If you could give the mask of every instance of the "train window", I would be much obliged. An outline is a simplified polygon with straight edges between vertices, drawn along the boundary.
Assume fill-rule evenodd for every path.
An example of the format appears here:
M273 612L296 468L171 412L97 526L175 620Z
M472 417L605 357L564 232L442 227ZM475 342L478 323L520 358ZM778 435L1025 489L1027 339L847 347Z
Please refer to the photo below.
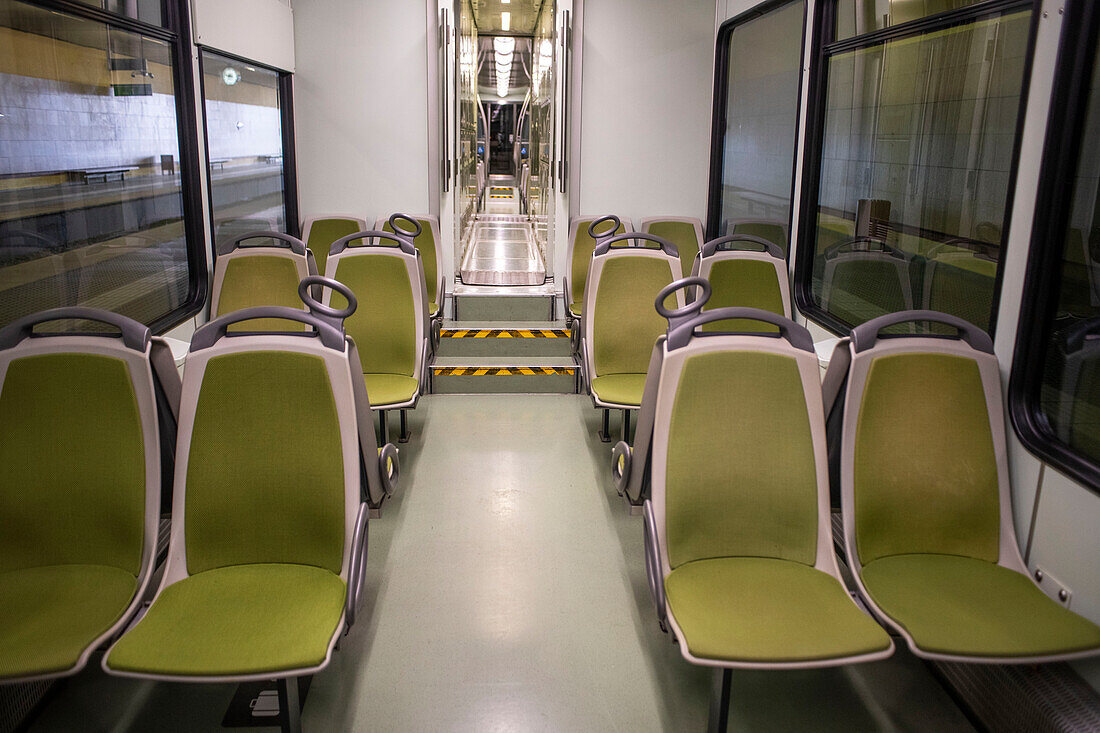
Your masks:
M1045 148L1019 332L1010 386L1010 404L1013 421L1023 442L1033 451L1092 487L1100 489L1100 195L1100 65L1097 61L1097 39L1100 34L1100 7L1088 1L1068 5Z
M163 25L162 0L77 0L77 1L99 9L125 16L154 25Z
M839 0L836 11L835 26L835 39L840 40L921 19L931 15L975 5L984 0Z
M715 96L708 238L734 233L744 233L767 237L787 249L799 104L805 0L770 5L762 14L755 10L748 18L734 18L721 28L718 39Z
M288 166L284 151L292 148L284 134L284 96L289 94L289 76L256 64L203 49L201 59L208 166L216 252L241 234L261 230L284 231L297 235L296 208L287 193Z
M839 333L886 312L923 308L954 314L992 331L1002 250L1014 181L1020 118L1030 57L1031 13L1028 3L986 3L837 42L826 39L815 65L813 130L808 137L804 184L805 202L800 241L804 243L795 271L798 307L817 321ZM827 18L820 25L826 35L832 26ZM826 4L823 15L841 8Z
M198 307L202 278L190 264L198 257L187 231L196 231L194 200L184 201L191 179L181 169L181 115L177 106L176 79L177 39L173 33L157 30L158 37L123 27L132 22L120 19L119 25L80 15L78 6L72 13L37 7L29 2L0 1L0 326L31 312L66 305L84 305L118 312L159 328L173 325Z

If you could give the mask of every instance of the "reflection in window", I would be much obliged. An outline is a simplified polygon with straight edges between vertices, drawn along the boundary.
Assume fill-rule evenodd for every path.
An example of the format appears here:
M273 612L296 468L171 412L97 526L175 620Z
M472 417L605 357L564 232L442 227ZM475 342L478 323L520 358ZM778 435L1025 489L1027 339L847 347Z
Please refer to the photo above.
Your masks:
M767 238L786 250L797 123L802 34L805 1L797 0L734 27L728 38L727 93L719 197L720 220L718 234L747 234Z
M149 324L183 306L188 294L187 250L184 229L172 49L167 43L99 23L10 1L0 2L0 325L42 309L77 304L115 311Z
M204 102L216 249L221 253L237 236L259 230L286 231L287 218L284 194L282 122L278 72L202 50Z
M971 6L985 0L838 0L836 8L836 29L835 40L841 40L917 20L939 13Z
M884 313L915 307L952 313L988 330L994 307L994 289L1003 238L1031 12L1018 12L982 19L829 56L812 278L814 303L838 321L851 327Z

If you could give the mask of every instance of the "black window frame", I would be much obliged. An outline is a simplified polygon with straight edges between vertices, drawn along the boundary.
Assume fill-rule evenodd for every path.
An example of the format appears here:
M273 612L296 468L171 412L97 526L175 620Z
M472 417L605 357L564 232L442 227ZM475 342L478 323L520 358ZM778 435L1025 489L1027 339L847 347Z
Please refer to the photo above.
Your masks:
M290 236L300 237L302 233L300 226L293 118L293 73L212 47L196 45L199 73L199 97L202 116L202 139L208 170L210 158L206 102L204 51L250 66L278 74L278 87L283 155L284 228ZM216 244L212 178L208 172L207 201L210 213L210 231L211 263L218 257Z
M1082 146L1089 87L1095 65L1100 62L1100 6L1092 0L1068 0L1065 7L1040 169L1040 175L1008 391L1009 416L1018 437L1026 449L1037 457L1064 472L1096 493L1100 493L1100 465L1055 437L1039 405L1045 355L1050 342L1052 318L1058 307L1057 298L1049 286L1061 276L1071 202L1067 193L1072 189Z
M729 39L738 27L799 0L768 0L752 8L728 19L721 24L716 37L714 77L712 99L712 121L708 189L707 216L704 224L707 241L721 235L722 180L724 164L724 147L729 85ZM799 135L802 129L801 109L809 16L809 4L807 0L803 0L803 12L796 109L794 144L792 152L791 183L789 210L787 221L788 232L793 232L799 147ZM789 261L793 240L788 236L787 257Z
M209 281L207 268L204 205L201 189L200 163L196 111L197 100L191 52L192 46L191 21L187 0L162 0L162 17L164 25L156 25L111 12L76 0L19 0L29 4L151 37L166 43L172 48L173 66L173 87L176 104L177 131L180 159L181 191L188 270L188 295L180 306L148 324L153 333L162 334L172 329L201 312L206 304Z
M827 98L827 61L834 55L879 45L892 40L917 36L989 17L1027 9L1032 10L1006 197L999 257L995 279L988 333L995 337L1004 273L1004 268L1015 200L1023 132L1042 3L1032 0L995 0L935 14L904 23L834 42L836 0L819 0L815 4L806 127L803 152L802 183L800 199L792 293L797 310L809 320L838 336L847 336L853 328L815 304L812 289L813 266L816 249L807 245L815 240Z

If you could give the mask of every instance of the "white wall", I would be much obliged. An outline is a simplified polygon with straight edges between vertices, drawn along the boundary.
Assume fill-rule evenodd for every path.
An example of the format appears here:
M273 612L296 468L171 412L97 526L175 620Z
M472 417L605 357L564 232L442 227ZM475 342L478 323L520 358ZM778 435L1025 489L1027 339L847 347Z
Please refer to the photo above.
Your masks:
M421 213L428 212L427 36L424 4L417 2L378 3L355 0L294 0L296 73L294 79L295 130L301 219L328 213L356 214L369 220L398 211Z
M294 22L289 0L234 0L230 3L223 0L192 0L192 15L195 43L229 53L286 71L295 71L295 62L293 36Z
M634 219L657 215L704 216L708 183L715 10L714 0L636 0L627 6L614 0L584 0L581 143L580 174L578 214L614 213Z

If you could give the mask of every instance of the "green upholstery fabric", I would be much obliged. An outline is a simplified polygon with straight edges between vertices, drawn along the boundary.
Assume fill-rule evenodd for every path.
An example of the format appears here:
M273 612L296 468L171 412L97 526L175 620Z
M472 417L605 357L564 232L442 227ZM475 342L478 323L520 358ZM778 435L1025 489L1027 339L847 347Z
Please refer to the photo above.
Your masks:
M11 361L0 394L0 572L38 566L83 563L116 567L134 577L139 573L144 534L145 500L145 456L141 419L129 371L123 360L107 356L71 353L28 356Z
M731 234L755 236L772 242L778 245L786 254L788 246L785 230L782 224L765 222L741 222L735 223Z
M187 676L242 675L316 667L323 661L344 609L345 585L339 576L318 567L288 564L248 564L216 569L194 575L165 588L142 620L118 642L107 658L107 665L113 670Z
M857 418L853 469L856 542L860 560L863 565L883 556L913 553L936 553L962 555L995 562L999 554L999 486L988 410L978 364L968 357L933 353L906 353L876 357L871 363Z
M702 560L687 563L672 571L665 581L668 604L692 655L706 659L763 663L791 663L868 654L889 648L888 634L852 602L842 584L828 574L801 563L769 558L740 557Z
M300 279L294 260L285 256L252 254L245 257L235 257L227 262L219 296L217 316L256 306L283 306L303 310L304 306L297 292ZM280 319L256 319L229 327L229 331L281 331L304 330L306 326Z
M381 406L404 403L412 399L419 387L419 382L414 378L408 376L382 373L370 373L364 375L368 397L372 406Z
M0 679L58 672L71 669L88 646L117 622L129 605L137 588L135 576L114 566L69 564L22 569L0 574Z
M1049 599L1024 575L987 561L950 555L912 554L880 558L862 567L861 577L870 596L883 611L906 629L918 647L929 652L986 657L1029 657L1100 648L1100 628Z
M701 244L698 238L694 225L688 222L670 221L656 221L648 224L647 232L670 241L677 246L683 273L690 273Z
M421 234L414 239L414 244L420 253L424 272L427 295L429 303L429 315L434 315L437 311L439 277L438 272L438 258L436 250L436 244L431 224L428 219L418 219L423 228ZM383 227L383 231L392 232L392 228L387 221ZM409 226L406 221L402 226Z
M344 537L344 476L340 427L326 367L321 357L307 354L272 351L254 351L216 356L208 362L199 395L187 467L185 524L188 572L194 574L222 566L245 563L290 562L315 565L339 574L342 564Z
M583 301L578 301L569 304L569 309L572 314L579 317L583 314Z
M339 239L361 231L361 224L352 219L333 217L314 220L310 226L307 247L313 252L318 271L323 276L326 272L327 257L333 243Z
M414 376L416 354L420 346L416 341L416 311L412 285L404 258L377 250L340 259L335 274L336 279L352 289L359 301L357 311L345 321L346 332L357 344L364 373L383 373ZM332 295L332 306L342 308L347 302L337 292Z
M573 245L570 267L570 282L573 300L577 303L583 303L585 299L585 291L589 264L595 247L595 240L589 235L588 230L591 220L582 220L578 224ZM615 230L616 234L626 233L625 227L621 225ZM609 224L603 224L600 229L601 233L608 228ZM575 313L580 314L579 310Z
M751 259L718 259L712 265L707 277L713 290L706 309L737 306L758 308L785 316L782 294L774 266L768 262ZM703 331L728 330L778 333L778 328L761 322L744 319L735 319L703 325Z
M647 373L639 374L609 374L593 378L591 382L591 389L595 396L602 402L633 406L640 406L643 394Z
M901 278L907 277L899 267L897 261L885 255L875 259L868 259L865 254L837 261L828 288L827 312L848 323L857 325L881 315L911 309L913 305L906 296Z
M667 549L672 569L694 560L732 556L774 557L813 565L816 559L818 510L816 473L810 424L800 374L794 358L765 352L721 351L690 356L683 365L669 426L668 457L665 472Z
M592 338L594 376L625 373L644 374L647 370L654 342L667 330L667 321L656 312L654 302L659 291L672 281L672 273L666 260L662 258L628 254L606 259L601 272L594 305Z
M953 257L949 262L937 262L930 270L930 281L927 285L927 301L926 308L956 315L984 329L988 329L990 314L992 310L997 263L985 259ZM945 326L944 332L950 333L954 330Z

